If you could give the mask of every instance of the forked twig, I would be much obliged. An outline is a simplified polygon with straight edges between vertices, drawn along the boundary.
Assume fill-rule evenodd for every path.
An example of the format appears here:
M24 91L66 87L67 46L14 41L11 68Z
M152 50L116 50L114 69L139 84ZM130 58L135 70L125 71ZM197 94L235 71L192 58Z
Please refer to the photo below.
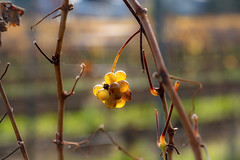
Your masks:
M171 144L167 144L168 147L175 149L175 150L179 156L180 153L177 148L173 145Z
M83 63L79 66L81 66L81 70L78 76L76 76L76 79L72 89L71 92L66 95L68 97L72 95L73 93L74 95L74 92L76 85L78 81L81 77L85 69L85 64Z
M73 4L70 4L69 10L70 12L73 8ZM62 15L61 14L61 13L53 17L51 18L54 19Z
M73 152L74 151L80 147L80 146L84 144L88 144L89 147L90 145L90 144L92 137L94 137L99 130L100 127L105 127L102 125L100 125L98 129L97 129L85 140L78 142L72 142L63 140L62 143L64 145L73 145L76 147L73 148ZM56 140L54 140L54 143L56 143ZM89 152L90 154L90 149Z
M40 20L35 24L31 26L31 30L33 30L33 28L37 26L39 24L45 19L57 11L63 7L61 6L57 8L52 11L46 15Z
M103 132L110 140L117 148L117 149L121 151L129 157L134 160L143 160L143 158L137 158L129 153L129 152L120 146L106 130L105 132L104 125L100 125L98 129L93 132L87 139L79 142L73 142L63 141L62 143L65 145L75 145L75 148L72 150L75 150L81 146L83 144L87 144L89 145L91 140L97 133L98 132Z

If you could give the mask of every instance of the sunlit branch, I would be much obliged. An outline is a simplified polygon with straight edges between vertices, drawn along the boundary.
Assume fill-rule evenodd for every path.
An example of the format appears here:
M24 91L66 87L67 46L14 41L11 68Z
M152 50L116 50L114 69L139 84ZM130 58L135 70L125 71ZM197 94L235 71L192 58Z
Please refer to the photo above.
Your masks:
M113 64L112 67L111 72L114 72L116 65L120 55L121 55L121 54L123 50L126 46L131 40L133 37L137 35L140 31L140 29L137 31L132 35L128 38L128 39L123 45L118 52L115 59Z
M150 87L150 91L152 95L156 96L160 95L159 94L158 90L157 90L153 87L149 72L149 71L146 58L145 52L143 49L142 53L145 67L148 79L148 80Z

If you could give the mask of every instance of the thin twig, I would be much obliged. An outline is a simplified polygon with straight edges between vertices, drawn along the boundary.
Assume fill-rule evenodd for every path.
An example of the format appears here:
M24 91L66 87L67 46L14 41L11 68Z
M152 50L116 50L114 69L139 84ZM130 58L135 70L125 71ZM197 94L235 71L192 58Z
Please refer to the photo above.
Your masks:
M143 60L145 67L145 68L147 75L148 80L150 88L150 91L152 95L157 96L159 95L159 89L155 89L152 84L152 81L151 80L149 71L147 62L146 57L144 49L142 52Z
M0 123L2 122L7 115L9 113L5 113L3 117L1 118Z
M142 72L144 72L145 66L144 68L143 55L143 49L142 42L143 44L142 40L143 42L142 38L143 32L143 28L141 24L140 25L140 55L142 68Z
M3 160L7 159L9 157L13 154L19 149L20 149L20 146L19 146L15 149L5 157L1 160Z
M76 76L76 79L72 89L70 93L67 94L67 97L72 96L70 95L74 94L74 92L76 85L78 81L81 77L85 69L85 64L83 63L79 66L81 66L81 70L78 76Z
M209 155L208 150L205 144L201 144L201 146L204 150L206 154L207 160L210 160L210 156Z
M197 114L193 114L191 118L192 118L193 122L193 126L195 134L198 139L200 146L204 149L207 159L208 160L210 160L210 157L208 153L207 146L206 145L202 143L202 140L200 135L198 131L198 118Z
M75 148L72 150L75 150L81 146L82 144L86 144L86 142L89 146L91 140L97 133L98 132L100 131L104 133L117 148L117 149L121 151L129 157L134 160L143 160L143 158L137 158L129 153L129 152L120 146L113 138L108 132L106 132L103 125L99 125L101 126L96 130L85 140L78 142L73 142L63 141L62 143L65 145L75 145Z
M31 30L33 30L33 28L37 26L39 24L45 19L50 16L50 15L54 13L63 7L59 7L49 13L40 20L35 24L31 26Z
M70 4L69 10L70 12L73 8L73 4ZM51 18L54 19L62 15L61 14L61 13L53 17Z
M146 14L146 9L145 9L141 6L137 0L129 0L130 3L132 7L135 11L140 20L140 21L143 26L145 32L145 36L151 49L152 53L155 63L157 71L160 76L160 77L159 81L163 82L164 85L169 96L173 102L176 109L178 113L180 119L187 134L190 141L191 146L195 156L196 160L202 160L202 157L199 143L198 143L197 139L194 134L194 131L192 130L191 123L184 109L180 99L178 95L172 86L170 81L168 72L165 65L158 45L156 38L154 34L150 23Z
M173 103L171 103L171 104L168 116L166 121L165 126L162 132L162 136L165 136L167 130L170 120L173 108Z
M15 120L13 112L13 108L11 108L10 104L7 97L2 84L1 79L0 82L0 92L2 96L8 116L10 120L16 137L18 142L22 142L17 144L21 145L20 146L20 149L22 153L23 157L25 160L29 160L29 158L24 144L19 131ZM5 75L8 67L10 65L8 64L3 75Z
M168 114L168 110L166 98L165 94L165 90L163 84L161 83L159 83L160 87L159 91L159 95L162 103L162 107L164 112L165 118L167 121ZM172 123L171 125L171 121L170 119L167 130L168 136L168 144L170 145L174 145L174 136L176 132L177 128L173 128ZM169 160L172 160L173 151L170 147L168 150L168 154L167 155Z
M140 29L138 29L135 33L130 36L120 49L117 54L113 64L112 67L111 72L114 72L117 62L119 58L119 57L124 49L127 45L132 39L133 38L140 32Z
M104 133L105 133L115 146L121 151L134 160L140 160L141 159L142 160L142 158L137 158L132 155L126 150L121 147L112 137L110 134L103 129L99 129Z
M201 138L200 137L198 130L198 118L197 114L193 114L192 116L193 124L194 132L197 137L199 137L199 142Z
M159 122L158 111L159 110L155 109L155 113L156 123L156 131L157 139L157 143L161 142L160 141L160 137L159 126Z
M195 111L195 105L194 101L196 96L200 90L201 90L203 86L202 87L202 83L195 81L188 80L178 77L170 75L169 76L170 79L178 80L183 82L192 84L200 86L194 91L194 92L192 96L192 108L190 112L189 113L189 118L192 116Z
M174 148L177 153L177 154L181 154L180 153L177 148L173 145L171 144L167 144L168 147L173 148Z
M0 80L2 80L2 79L5 75L10 65L10 63L7 63L7 65L3 74L1 75Z
M102 128L105 126L101 125L100 124L99 128L98 128L85 140L78 142L70 142L66 141L62 142L66 145L66 144L69 145L75 145L74 149L72 150L74 151L80 147L80 146L84 144L88 144L89 148L90 146L91 139L98 133L96 132L99 132L101 127Z
M62 15L60 14L57 15L51 18L54 19L58 17Z
M33 41L33 43L44 57L52 64L54 63L41 49L38 45L36 41Z

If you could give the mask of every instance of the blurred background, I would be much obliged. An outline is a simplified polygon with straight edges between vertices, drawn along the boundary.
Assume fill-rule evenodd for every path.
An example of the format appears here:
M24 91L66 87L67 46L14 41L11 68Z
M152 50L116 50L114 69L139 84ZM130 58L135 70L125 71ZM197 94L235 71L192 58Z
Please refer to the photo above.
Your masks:
M127 80L132 91L132 100L121 109L107 109L92 93L92 88L103 81L105 73L109 72L117 52L122 45L139 27L135 19L121 0L72 0L75 8L69 14L63 47L62 66L65 90L70 91L75 80L75 76L79 73L81 63L86 63L86 69L76 88L75 94L67 100L64 125L64 140L79 141L86 139L100 124L104 124L105 128L121 146L137 157L142 157L147 160L160 160L160 151L156 145L155 121L154 108L159 109L161 129L165 126L159 97L154 97L150 94L146 74L141 73L141 67L139 51L139 35L134 38L126 48L120 57L116 70L124 70L127 74ZM236 0L140 0L141 4L148 9L148 14L165 60L166 65L170 74L190 80L197 81L203 83L203 88L195 99L196 113L199 118L199 130L203 140L207 146L211 160L235 160L240 159L240 127L239 123L240 103L240 53L240 1ZM2 33L2 46L0 50L1 72L3 72L8 61L11 65L3 80L3 84L11 105L14 109L17 123L29 153L30 158L34 160L50 160L57 159L56 147L53 143L57 129L57 98L54 68L39 52L32 43L35 39L43 51L50 57L54 54L56 44L59 22L59 18L50 19L61 12L56 13L45 20L32 31L30 27L48 13L61 5L61 1L57 0L23 0L19 1L15 0L13 3L25 8L25 13L21 18L21 27L10 27L7 32ZM77 159L118 160L126 160L130 159L116 148L104 134L100 133L91 142L91 150L90 155L86 144L73 152L73 147L65 147L65 159L73 160ZM174 159L183 160L190 160L194 159L190 145L175 110L173 110L172 124L179 129L175 137L176 145L182 155L174 155ZM10 121L7 117L0 125L0 158L4 157L17 147L16 140ZM192 109L192 96L197 86L190 84L180 83L179 94L187 113ZM145 40L143 46L147 53L148 62L151 74L156 71L151 52ZM20 150L8 159L21 160ZM4 115L6 111L2 100L0 100L0 115ZM157 80L153 78L153 82L157 87Z

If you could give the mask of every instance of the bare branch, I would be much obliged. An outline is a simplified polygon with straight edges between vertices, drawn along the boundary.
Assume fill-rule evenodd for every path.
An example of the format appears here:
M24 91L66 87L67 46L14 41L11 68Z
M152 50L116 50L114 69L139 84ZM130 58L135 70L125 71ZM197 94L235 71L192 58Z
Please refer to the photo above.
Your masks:
M93 132L87 139L79 142L73 142L63 141L62 143L65 145L75 145L75 148L72 150L75 150L81 146L83 144L87 144L89 145L91 140L96 134L96 133L100 131L104 133L111 141L117 148L117 149L121 151L132 159L135 160L143 160L143 158L137 158L132 155L126 150L121 147L113 138L109 133L104 130L104 125L100 125L98 129Z
M95 136L97 132L99 132L102 125L100 125L100 127L93 132L87 139L79 142L75 142L63 141L63 144L66 145L75 145L74 149L72 150L74 151L80 147L80 146L84 144L88 144L90 146L91 139Z
M74 95L74 92L76 85L78 81L81 77L84 71L86 66L85 65L83 62L80 66L81 66L81 70L78 76L76 76L76 79L72 89L71 92L66 95L68 97L72 95L73 93Z
M59 7L55 9L49 13L40 20L35 24L31 26L31 30L33 30L33 28L37 26L39 24L45 19L57 11L63 7Z
M7 71L9 67L10 63L7 63L7 65L4 72L0 78L1 81L2 79L7 72Z
M66 97L65 98L66 93L64 91L62 76L61 65L60 60L61 62L61 56L63 41L65 30L66 28L67 18L69 10L69 8L73 5L69 4L69 0L64 0L62 1L61 12L61 17L58 34L56 48L55 52L52 58L54 62L55 73L56 79L57 90L58 100L58 125L57 129L56 140L58 143L56 143L58 154L58 160L64 160L64 145L62 144L63 140L63 130L64 116Z
M23 157L25 160L29 160L29 158L27 152L27 151L24 144L19 131L14 117L13 110L10 105L7 97L4 90L1 80L0 81L0 92L2 96L8 116L10 120L15 134L18 142L22 142L17 144L19 144L19 147L23 156ZM14 150L13 154L15 152Z
M4 160L8 158L12 155L19 149L20 149L20 146L19 146L15 149L5 157L1 160Z
M171 84L169 77L169 75L165 65L155 36L148 18L146 14L146 9L145 9L141 6L137 0L129 0L130 3L135 12L139 19L144 29L145 36L151 49L152 53L155 63L157 71L160 76L159 81L163 83L167 92L173 103L178 113L180 119L187 134L190 141L191 146L195 156L196 160L202 160L202 157L199 143L198 143L197 139L194 134L190 121L184 109L180 99L178 95Z

